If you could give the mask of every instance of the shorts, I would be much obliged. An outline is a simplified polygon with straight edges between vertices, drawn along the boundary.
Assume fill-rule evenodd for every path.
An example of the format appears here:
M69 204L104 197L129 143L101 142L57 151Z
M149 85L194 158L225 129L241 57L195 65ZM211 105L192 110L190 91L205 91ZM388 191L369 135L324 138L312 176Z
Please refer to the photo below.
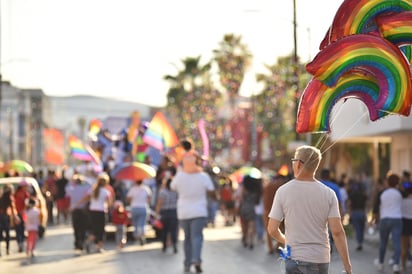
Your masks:
M70 197L64 197L66 198L57 199L56 201L56 205L59 210L64 210L69 209L70 205Z
M412 236L412 219L402 218L402 236Z

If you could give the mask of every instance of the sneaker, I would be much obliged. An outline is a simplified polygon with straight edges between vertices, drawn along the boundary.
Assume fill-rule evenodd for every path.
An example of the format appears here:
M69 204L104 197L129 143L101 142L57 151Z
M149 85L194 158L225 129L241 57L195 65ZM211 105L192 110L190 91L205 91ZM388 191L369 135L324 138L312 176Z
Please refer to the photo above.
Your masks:
M202 273L203 272L201 266L199 265L195 265L196 274L197 273Z
M394 264L392 268L393 268L393 270L394 274L399 274L400 272L400 266L396 264Z
M392 258L391 257L388 261L389 266L390 265L394 265L394 259Z
M379 259L375 259L374 262L374 264L377 270L383 270L383 264L379 262Z

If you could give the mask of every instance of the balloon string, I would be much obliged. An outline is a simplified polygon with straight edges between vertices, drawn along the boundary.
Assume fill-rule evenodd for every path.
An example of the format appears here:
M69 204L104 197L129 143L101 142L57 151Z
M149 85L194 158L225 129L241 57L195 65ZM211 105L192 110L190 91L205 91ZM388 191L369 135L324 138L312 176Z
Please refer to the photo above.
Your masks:
M350 131L367 115L367 112L364 112L363 115L359 116L359 118L353 123L351 127L347 128L346 131L341 134L341 136L337 137L335 141L328 147L323 151L321 152L323 153L327 152L330 149L339 141L345 137L348 133Z

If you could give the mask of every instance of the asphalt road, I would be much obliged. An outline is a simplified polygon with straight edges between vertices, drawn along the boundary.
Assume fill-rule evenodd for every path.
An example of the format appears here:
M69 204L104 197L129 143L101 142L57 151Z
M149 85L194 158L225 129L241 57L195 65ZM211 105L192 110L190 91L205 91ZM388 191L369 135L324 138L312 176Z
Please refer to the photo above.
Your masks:
M180 241L178 254L174 254L171 249L165 253L161 253L161 243L157 241L150 241L142 247L137 243L128 243L121 252L117 251L113 240L107 240L105 246L106 252L93 254L78 254L73 249L73 239L71 226L67 224L48 227L45 238L39 241L36 250L36 256L31 260L27 259L24 253L17 253L17 245L15 241L12 242L12 252L9 256L3 255L0 259L0 268L2 273L12 273L17 270L19 274L48 273L97 273L101 274L110 273L131 273L154 274L164 273L173 274L183 274L183 258L182 245ZM204 273L221 274L231 273L240 274L282 273L282 262L277 255L268 255L265 244L257 244L253 250L245 249L240 243L240 226L225 227L217 222L216 228L205 228L205 241L203 251L203 267ZM378 254L378 247L376 239L369 235L363 251L355 251L356 245L353 238L349 238L349 246L354 273L358 274L387 273L393 273L388 265L383 272L376 271L373 265L373 260ZM332 255L330 273L337 274L342 270L342 265L338 256L335 251ZM1 242L2 254L4 254L5 245ZM412 269L408 269L407 273L412 273ZM182 234L179 239L183 239Z

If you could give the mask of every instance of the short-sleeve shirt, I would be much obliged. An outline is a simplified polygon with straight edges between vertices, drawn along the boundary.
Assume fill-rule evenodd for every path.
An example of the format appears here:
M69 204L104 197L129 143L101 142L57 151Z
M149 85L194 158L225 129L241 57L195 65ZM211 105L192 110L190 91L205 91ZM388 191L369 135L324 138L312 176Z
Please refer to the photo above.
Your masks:
M170 187L178 193L178 200L177 207L178 219L189 219L193 218L206 217L208 216L207 205L207 192L215 189L214 185L210 177L207 173L203 172L191 173L187 173L183 171L178 171L174 178L172 180Z
M285 184L278 189L273 202L272 208L268 217L280 221L285 220L285 236L287 244L291 247L291 257L296 260L317 263L329 263L330 259L330 250L328 234L328 218L336 217L340 218L338 202L337 198L333 190L322 183L318 181L304 181L293 179L289 183Z
M152 192L151 192L150 188L142 183L141 185L135 185L128 191L127 195L131 200L130 204L131 208L146 208L148 205L148 198L152 196Z
M106 201L110 196L111 195L109 190L107 188L103 187L102 186L99 190L99 194L97 198L94 198L93 188L92 187L89 191L90 197L90 204L89 209L92 211L100 211L107 212L108 210L108 205Z

